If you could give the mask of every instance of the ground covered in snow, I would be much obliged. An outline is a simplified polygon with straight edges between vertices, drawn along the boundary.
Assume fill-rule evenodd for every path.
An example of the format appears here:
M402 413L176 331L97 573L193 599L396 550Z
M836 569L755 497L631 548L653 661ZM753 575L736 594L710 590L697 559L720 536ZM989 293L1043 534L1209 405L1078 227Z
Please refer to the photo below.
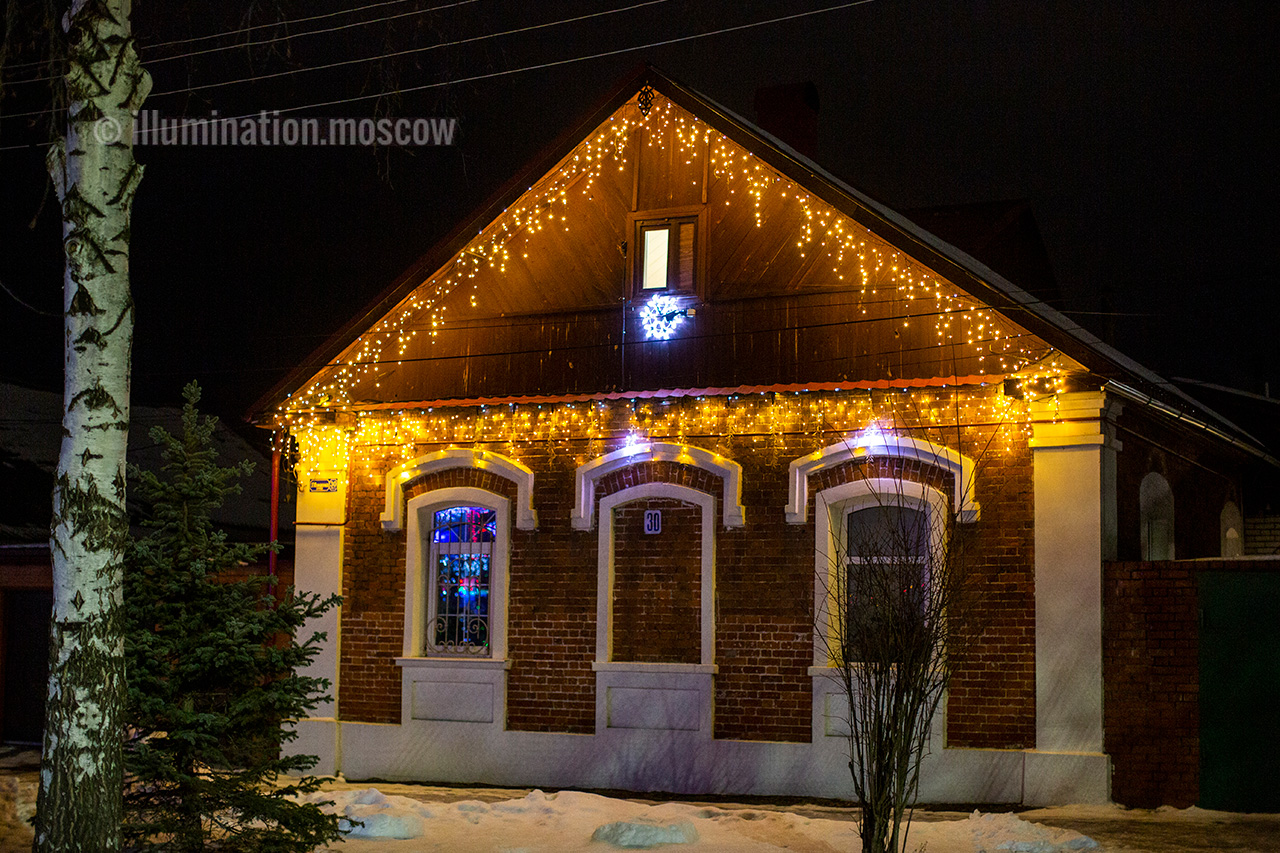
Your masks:
M658 802L640 798L607 797L583 792L450 787L337 781L317 798L334 801L328 808L365 824L327 850L348 853L597 853L633 849L655 849L677 853L858 853L855 810L823 804L797 803ZM908 850L920 853L1067 853L1093 850L1102 853L1196 853L1214 850L1235 853L1280 853L1280 815L1242 815L1196 809L1129 810L1116 806L1069 806L1012 813L995 809L974 813L921 809L910 831ZM37 756L0 756L0 853L30 850L31 832L27 821L34 812Z
M422 802L370 788L312 796L334 800L328 808L363 822L345 841L329 848L357 853L377 851L477 851L500 851L504 853L592 853L623 849L656 849L710 853L771 853L778 850L822 853L859 850L856 824L849 820L806 816L775 809L697 805L680 802L649 804L579 792L546 793L536 790L521 798L488 803L471 799L452 802ZM1059 853L1099 849L1094 841L1076 832L1028 823L1011 814L974 814L961 820L915 823L907 848L935 853Z

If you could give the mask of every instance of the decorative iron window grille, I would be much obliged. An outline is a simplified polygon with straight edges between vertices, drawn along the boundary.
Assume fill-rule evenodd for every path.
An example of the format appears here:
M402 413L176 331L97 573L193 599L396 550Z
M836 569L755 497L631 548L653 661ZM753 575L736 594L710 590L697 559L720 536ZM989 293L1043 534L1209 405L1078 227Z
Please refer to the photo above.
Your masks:
M490 655L490 587L494 545L496 538L496 511L481 506L454 506L435 512L431 541L430 564L432 590L427 636L428 652L442 655L485 656Z

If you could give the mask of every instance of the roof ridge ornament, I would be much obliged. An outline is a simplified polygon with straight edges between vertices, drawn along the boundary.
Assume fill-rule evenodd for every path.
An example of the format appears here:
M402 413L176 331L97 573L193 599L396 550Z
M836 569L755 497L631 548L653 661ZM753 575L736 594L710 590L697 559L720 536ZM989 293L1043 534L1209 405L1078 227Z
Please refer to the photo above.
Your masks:
M647 116L652 108L655 94L654 88L646 83L639 91L637 95L637 105L642 115Z

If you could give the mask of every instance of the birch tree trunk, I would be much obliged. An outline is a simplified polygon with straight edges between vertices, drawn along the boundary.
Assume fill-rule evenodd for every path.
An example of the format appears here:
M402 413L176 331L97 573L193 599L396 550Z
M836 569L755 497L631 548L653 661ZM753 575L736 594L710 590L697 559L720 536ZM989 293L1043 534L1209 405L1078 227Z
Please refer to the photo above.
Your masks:
M122 614L122 561L129 530L125 506L125 461L128 427L133 310L128 273L130 206L142 172L132 153L132 115L150 90L150 79L141 68L130 34L128 0L74 0L62 22L67 38L68 62L65 80L68 108L65 138L51 148L47 163L62 210L65 254L64 303L65 364L63 438L54 489L51 536L54 588L48 694L34 850L41 853L116 851L121 845L123 665Z

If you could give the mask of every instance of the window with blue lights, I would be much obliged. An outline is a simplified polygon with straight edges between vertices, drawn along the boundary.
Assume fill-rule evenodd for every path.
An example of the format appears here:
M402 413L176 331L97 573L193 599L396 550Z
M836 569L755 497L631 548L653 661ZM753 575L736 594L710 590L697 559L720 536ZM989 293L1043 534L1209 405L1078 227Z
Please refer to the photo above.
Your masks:
M436 511L433 516L429 570L431 574L431 607L426 638L429 652L434 654L468 656L488 656L490 652L490 596L497 522L495 510L480 506L454 506Z

